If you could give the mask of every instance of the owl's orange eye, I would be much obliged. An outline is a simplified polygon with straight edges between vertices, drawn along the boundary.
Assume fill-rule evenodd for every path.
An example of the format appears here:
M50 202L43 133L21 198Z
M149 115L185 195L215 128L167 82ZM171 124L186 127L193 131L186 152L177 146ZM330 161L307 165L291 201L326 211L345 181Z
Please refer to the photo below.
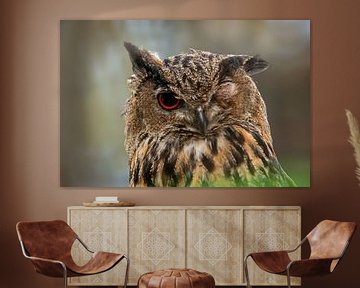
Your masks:
M158 102L161 107L162 108L166 110L172 110L176 109L180 107L182 103L182 101L174 96L174 94L170 93L159 93L157 97L158 98Z

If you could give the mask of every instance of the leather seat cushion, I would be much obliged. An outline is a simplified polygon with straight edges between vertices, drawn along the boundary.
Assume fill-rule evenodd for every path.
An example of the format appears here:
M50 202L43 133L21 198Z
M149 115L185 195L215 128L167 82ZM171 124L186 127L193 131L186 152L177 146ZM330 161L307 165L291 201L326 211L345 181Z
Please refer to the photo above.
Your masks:
M162 270L151 272L146 273L141 276L138 281L138 288L189 288L187 287L196 288L211 288L215 287L215 281L212 275L205 272L201 272L191 269L165 269L167 270Z

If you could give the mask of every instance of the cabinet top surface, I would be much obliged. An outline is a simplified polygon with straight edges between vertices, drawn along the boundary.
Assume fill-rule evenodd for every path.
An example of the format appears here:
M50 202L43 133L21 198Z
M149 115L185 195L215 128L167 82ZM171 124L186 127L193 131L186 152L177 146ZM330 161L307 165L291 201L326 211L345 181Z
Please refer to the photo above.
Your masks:
M186 210L195 209L193 210L200 209L198 210L207 209L236 210L240 209L253 210L269 209L290 210L300 210L302 206L143 206L121 207L95 207L75 206L69 206L68 209L115 209L148 210L154 209L175 210Z

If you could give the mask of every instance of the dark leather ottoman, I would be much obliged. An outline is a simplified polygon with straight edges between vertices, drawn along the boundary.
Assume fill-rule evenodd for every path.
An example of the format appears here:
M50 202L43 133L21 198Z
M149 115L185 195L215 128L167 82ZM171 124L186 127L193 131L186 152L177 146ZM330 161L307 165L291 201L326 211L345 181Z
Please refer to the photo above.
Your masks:
M215 281L212 275L204 272L200 272L192 269L167 269L146 273L141 275L138 281L138 288L215 288Z

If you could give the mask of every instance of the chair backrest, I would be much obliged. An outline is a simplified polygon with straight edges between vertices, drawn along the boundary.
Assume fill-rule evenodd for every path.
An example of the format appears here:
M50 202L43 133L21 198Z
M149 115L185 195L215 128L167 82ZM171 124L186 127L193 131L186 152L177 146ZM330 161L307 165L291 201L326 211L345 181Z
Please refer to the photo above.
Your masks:
M306 236L309 242L311 250L310 258L334 258L341 257L345 251L352 236L356 228L356 222L342 222L327 220L322 221ZM336 267L337 261L332 266L332 270Z
M60 260L68 257L72 246L77 236L67 223L61 220L56 220L52 221L28 222L21 222L17 223L16 228L19 240L23 243L27 253L31 256L43 258Z

